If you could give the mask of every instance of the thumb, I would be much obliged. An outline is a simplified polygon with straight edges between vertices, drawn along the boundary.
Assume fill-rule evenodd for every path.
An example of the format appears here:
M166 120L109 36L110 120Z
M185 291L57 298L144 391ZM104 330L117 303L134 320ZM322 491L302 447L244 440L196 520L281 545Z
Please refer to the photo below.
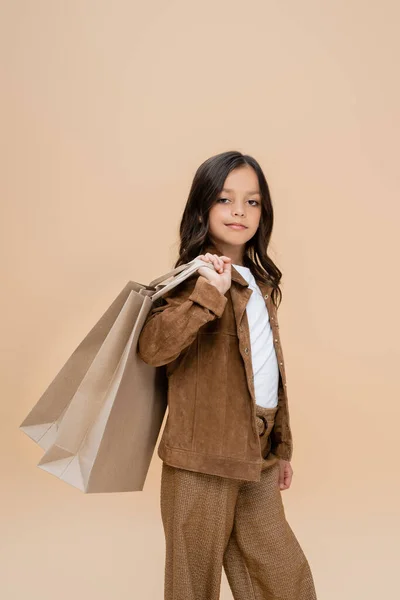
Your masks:
M281 464L279 472L279 476L278 481L280 489L284 488L285 486L284 480L285 476L285 472L284 465Z
M231 269L232 261L230 257L222 256L220 257L224 264L224 271L230 270Z

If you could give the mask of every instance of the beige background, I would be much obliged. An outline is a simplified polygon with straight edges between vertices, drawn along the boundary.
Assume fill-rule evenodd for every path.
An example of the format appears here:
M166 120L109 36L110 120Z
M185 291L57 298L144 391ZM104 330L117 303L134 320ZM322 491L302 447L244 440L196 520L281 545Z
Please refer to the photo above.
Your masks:
M400 9L394 0L370 3L359 0L238 1L170 2L2 0L1 5L2 86L1 305L1 450L0 577L3 600L68 600L75 598L160 600L163 596L164 540L159 508L160 459L155 454L144 492L87 496L34 466L43 452L17 427L74 349L129 279L146 282L169 270L175 259L179 221L194 172L203 160L218 152L236 148L258 158L270 184L276 218L272 252L284 275L280 316L295 446L292 487L282 493L287 517L310 561L320 600L397 598L400 592L398 581L400 484L398 479L399 365L398 275L400 87L398 78ZM221 599L232 598L223 572Z

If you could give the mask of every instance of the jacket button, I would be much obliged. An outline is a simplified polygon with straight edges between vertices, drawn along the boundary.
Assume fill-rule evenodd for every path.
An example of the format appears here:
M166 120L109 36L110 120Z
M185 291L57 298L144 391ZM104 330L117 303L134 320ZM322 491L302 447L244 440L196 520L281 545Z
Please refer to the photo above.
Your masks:
M283 362L278 363L282 366L283 364Z
M275 342L278 342L278 339L275 338Z
M268 294L265 294L264 298L267 299L268 298Z
M247 355L248 353L248 348L247 346L244 350Z

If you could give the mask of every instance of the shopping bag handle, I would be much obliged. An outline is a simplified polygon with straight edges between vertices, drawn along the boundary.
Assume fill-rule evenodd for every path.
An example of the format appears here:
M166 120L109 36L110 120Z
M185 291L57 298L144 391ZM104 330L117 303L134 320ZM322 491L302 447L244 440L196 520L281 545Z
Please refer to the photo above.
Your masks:
M147 288L151 287L157 289L151 297L152 302L154 302L161 296L181 283L186 279L196 272L199 268L204 266L209 268L215 270L213 263L206 262L197 257L189 262L179 266L167 273L157 278L150 282ZM167 283L163 283L171 277L174 277Z
M190 262L180 265L167 273L156 278L149 283L149 287L156 287L157 285L158 284L163 282L172 276L173 276L190 267L195 261L200 260L202 260L197 257ZM203 265L199 265L201 266L210 265L210 263L206 263Z

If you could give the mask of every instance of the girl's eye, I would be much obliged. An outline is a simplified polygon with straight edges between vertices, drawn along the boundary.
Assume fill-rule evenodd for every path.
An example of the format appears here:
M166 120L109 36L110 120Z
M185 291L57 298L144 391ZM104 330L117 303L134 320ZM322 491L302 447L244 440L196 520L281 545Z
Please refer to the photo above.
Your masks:
M256 206L260 204L258 201L254 200L249 200L249 202L254 202L255 204L250 205L252 206ZM229 200L228 198L220 198L216 201L219 202L221 202L225 200L226 200L230 201Z

